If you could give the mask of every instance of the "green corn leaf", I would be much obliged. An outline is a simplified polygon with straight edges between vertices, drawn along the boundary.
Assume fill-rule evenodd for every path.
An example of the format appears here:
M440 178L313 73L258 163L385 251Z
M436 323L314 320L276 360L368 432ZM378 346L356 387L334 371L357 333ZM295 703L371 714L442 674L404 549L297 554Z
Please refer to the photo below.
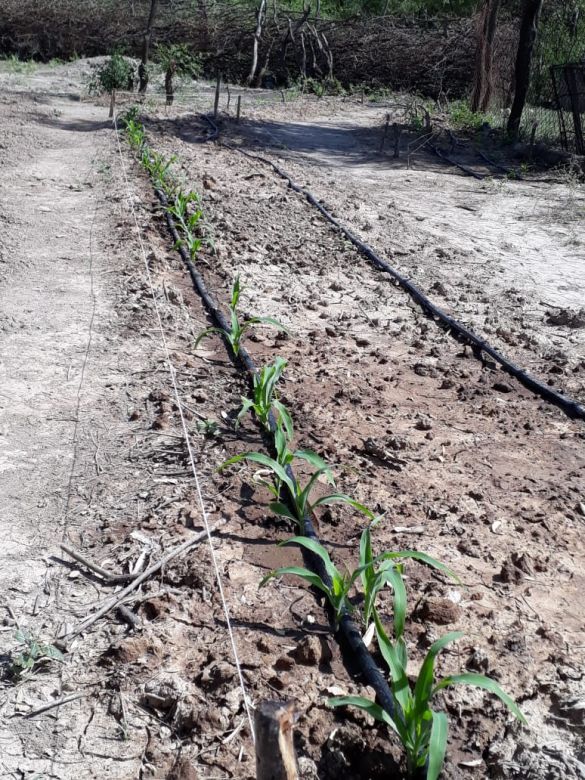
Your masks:
M354 706L366 712L376 720L385 723L397 733L399 733L395 723L388 713L378 704L364 697L354 696L343 696L339 697L333 697L327 700L327 705L331 707Z
M288 410L281 401L277 399L273 401L273 407L278 413L280 421L281 421L289 441L293 439L293 425L291 416Z
M466 684L482 688L495 695L503 702L517 719L523 723L527 723L526 718L513 699L507 694L503 690L495 680L480 674L472 673L463 673L443 678L434 688L433 694L439 690L451 685L458 684Z
M246 398L242 396L241 398L242 402L242 407L236 419L236 427L238 427L242 419L250 409L254 408L254 404L251 400Z
M196 349L201 341L205 338L209 337L213 334L218 334L224 336L228 335L223 329L216 327L210 327L201 332L198 336L194 344L194 349Z
M330 468L324 459L322 458L316 453L311 450L296 450L294 453L294 457L304 460L316 468L322 473L327 474L328 481L330 484L334 484L333 476Z
M303 567L291 566L289 567L282 567L271 572L264 577L261 581L259 587L263 587L268 581L276 577L280 577L284 575L293 575L297 576L323 592L330 598L330 591L319 576Z
M403 713L410 711L412 702L412 697L406 672L406 663L402 664L402 658L390 641L386 633L376 610L373 613L377 639L380 651L386 663L389 667L393 693L399 705L402 709Z
M235 310L238 305L241 292L241 287L239 274L235 279L232 286L232 294L230 304L230 309Z
M322 497L316 500L312 505L313 509L321 505L326 505L336 503L344 503L351 506L371 519L373 519L374 515L369 509L346 494L338 493L334 493Z
M244 327L248 328L252 325L260 324L271 325L277 329L282 332L289 333L286 327L281 324L280 322L273 318L269 317L263 317L256 316L252 317L244 323Z
M274 501L269 504L270 509L277 515L286 517L292 520L297 523L301 523L301 519L297 518L286 505L281 502Z
M415 685L414 696L414 700L415 712L417 716L422 717L423 712L429 708L429 702L433 692L434 674L434 665L437 656L445 647L461 638L464 634L461 632L450 632L432 644L426 656L421 668Z
M432 724L429 742L428 765L426 780L438 780L443 766L447 746L448 726L448 720L446 714L441 712L432 712Z
M367 595L370 590L370 585L374 579L375 575L372 569L373 560L373 556L371 544L371 532L369 526L361 533L359 550L360 558L360 564L362 569L361 576L364 593ZM370 621L365 616L365 622L368 623Z
M305 487L299 492L295 493L295 498L299 513L304 515L309 513L313 507L308 506L308 500L315 483L322 474L327 474L328 470L327 468L325 469L319 469L313 473Z
M391 560L404 558L417 560L448 575L450 578L459 583L460 581L456 574L447 566L431 556L418 551L404 550L406 551L386 552L381 554L377 559L380 560Z
M289 488L291 495L295 495L294 484L283 467L270 457L258 452L250 452L235 456L223 462L218 468L220 471L229 466L244 460L255 462L267 467Z
M388 584L392 587L394 595L393 603L394 625L394 631L395 639L400 639L404 632L406 616L407 597L403 577L393 566L378 573L366 592L366 596L364 606L364 619L366 623L369 623L375 604L375 600L379 592Z
M284 541L279 544L279 546L284 546L292 544L297 544L305 548L321 559L325 567L325 570L333 582L337 578L342 578L332 561L326 549L320 543L315 540L300 536L296 536Z

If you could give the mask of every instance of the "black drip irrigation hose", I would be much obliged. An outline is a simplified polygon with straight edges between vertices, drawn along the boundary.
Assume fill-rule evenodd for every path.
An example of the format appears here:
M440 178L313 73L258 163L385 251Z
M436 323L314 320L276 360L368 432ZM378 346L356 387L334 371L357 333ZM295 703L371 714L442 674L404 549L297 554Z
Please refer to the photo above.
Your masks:
M437 157L448 164L456 167L468 175L480 180L484 180L485 176L476 172L471 168L451 159L451 158L434 145L428 142L427 145Z
M482 151L478 149L477 151L480 157L487 163L493 167L505 173L509 177L515 180L523 180L523 178L518 170L513 168L509 168L493 160L489 157Z
M363 641L359 628L346 611L341 617L337 632L342 638L351 655L352 661L360 671L366 683L374 689L378 702L392 718L401 717L401 713L397 712L394 703L394 698L385 677L378 667ZM214 323L220 328L229 332L230 326L209 293L203 279L193 263L188 252L180 241L180 237L173 219L168 210L168 199L161 190L154 190L164 209L167 226L175 244L189 272L195 289ZM224 342L231 359L237 367L251 374L256 374L258 370L247 350L241 346L236 356L232 350L228 340L224 337ZM303 549L304 554L312 570L319 575L328 588L332 583L320 558ZM319 540L310 517L305 517L304 522L304 535L318 542ZM269 423L272 431L276 430L276 421L271 412ZM286 470L289 477L297 483L292 469L288 466Z
M471 346L475 357L482 360L482 353L487 354L507 372L535 394L556 405L571 419L585 419L585 406L555 390L529 374L460 322L449 315L436 305L412 282L376 254L372 248L339 222L317 199L310 191L297 184L289 174L269 159L246 151L237 147L226 145L230 149L238 151L247 157L268 164L282 178L287 181L290 188L302 195L364 255L368 258L373 265L390 275L401 288L406 291L421 308L425 315L442 325L457 341Z

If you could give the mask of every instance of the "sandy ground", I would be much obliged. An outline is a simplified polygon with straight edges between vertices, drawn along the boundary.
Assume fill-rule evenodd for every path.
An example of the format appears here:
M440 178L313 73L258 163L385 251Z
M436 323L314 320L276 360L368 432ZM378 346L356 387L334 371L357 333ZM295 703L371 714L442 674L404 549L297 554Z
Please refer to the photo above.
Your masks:
M1 307L0 518L3 615L0 767L7 778L254 778L252 743L208 549L203 543L147 583L131 607L135 627L113 613L68 643L63 662L53 661L15 678L16 630L53 644L110 595L113 587L82 567L67 564L58 544L65 542L115 573L146 565L200 529L202 523L147 276L131 218L115 140L103 107L64 98L60 92L80 91L80 65L32 74L32 89L42 93L42 78L54 96L26 96L26 76L10 74L2 100L0 264ZM531 728L520 729L493 700L474 691L456 689L440 702L452 717L446 778L583 778L583 650L584 479L583 428L491 367L483 365L439 331L274 175L227 147L196 144L205 126L178 107L165 116L152 102L145 118L152 145L178 157L177 172L203 196L207 230L216 249L201 252L204 279L224 306L235 272L245 281L244 310L283 320L292 334L284 340L265 330L248 343L258 364L282 354L289 362L282 396L293 411L297 440L334 462L339 486L385 515L375 540L379 549L416 546L450 564L464 580L461 588L414 565L407 570L411 612L406 630L414 669L431 641L449 629L467 634L459 649L446 654L441 670L478 669L495 676L526 710ZM378 163L362 108L344 119L347 105L308 103L256 108L239 128L224 121L224 142L258 148L275 157L329 204L335 212L448 307L540 375L584 398L583 329L546 323L546 312L578 309L583 282L577 252L583 229L571 217L582 213L582 193L575 181L474 181L451 172L429 155ZM236 432L233 422L246 386L216 340L193 354L193 338L208 321L164 230L149 184L124 149L135 207L210 521L226 522L217 534L216 550L249 699L293 698L300 713L296 739L304 778L379 778L396 775L396 751L384 730L358 715L335 716L324 704L330 693L365 693L333 637L322 603L292 579L257 590L266 570L301 558L274 545L291 533L266 511L267 496L246 468L217 473L225 456L264 445L252 420ZM353 562L361 521L345 509L322 512L319 530L339 561ZM75 694L82 697L28 719L37 708Z

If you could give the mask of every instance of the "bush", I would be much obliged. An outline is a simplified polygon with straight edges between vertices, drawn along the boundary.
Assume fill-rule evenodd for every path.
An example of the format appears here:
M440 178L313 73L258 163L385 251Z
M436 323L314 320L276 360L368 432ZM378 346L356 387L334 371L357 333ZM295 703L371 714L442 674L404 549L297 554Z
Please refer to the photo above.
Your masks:
M135 68L132 62L123 57L121 54L115 53L102 66L96 66L91 78L89 86L89 90L90 94L98 95L105 92L110 93L114 90L122 90L133 91L135 78Z
M196 78L200 76L202 68L200 56L190 51L186 44L160 44L156 47L155 54L155 59L162 67L164 71L168 71L173 64L175 72L179 75L189 76Z
M486 114L473 112L465 100L450 102L448 110L450 123L453 128L459 130L470 131L479 130L487 120Z

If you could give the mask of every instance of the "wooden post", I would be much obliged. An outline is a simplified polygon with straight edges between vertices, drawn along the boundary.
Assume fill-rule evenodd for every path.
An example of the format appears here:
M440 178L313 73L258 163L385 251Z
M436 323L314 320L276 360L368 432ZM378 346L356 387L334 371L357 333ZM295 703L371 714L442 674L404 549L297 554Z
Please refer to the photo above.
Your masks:
M113 118L114 114L116 97L116 91L114 88L111 93L110 103L109 114L109 118Z
M214 111L213 115L215 121L217 118L219 101L220 95L221 77L221 73L218 72L216 82L215 94L214 107Z
M293 727L296 720L293 702L286 702L264 701L258 707L255 712L256 758L256 780L298 780L298 768L293 743Z
M393 158L398 160L400 152L400 141L402 132L402 128L396 123L393 124L394 136L394 149Z
M389 127L390 119L390 114L386 114L386 120L381 141L380 146L379 152L383 154L386 139Z
M241 100L241 95L238 95L237 102L236 122L239 123L240 121Z
M227 98L226 111L229 115L229 111L231 99L231 92L229 87L229 83L226 81Z

